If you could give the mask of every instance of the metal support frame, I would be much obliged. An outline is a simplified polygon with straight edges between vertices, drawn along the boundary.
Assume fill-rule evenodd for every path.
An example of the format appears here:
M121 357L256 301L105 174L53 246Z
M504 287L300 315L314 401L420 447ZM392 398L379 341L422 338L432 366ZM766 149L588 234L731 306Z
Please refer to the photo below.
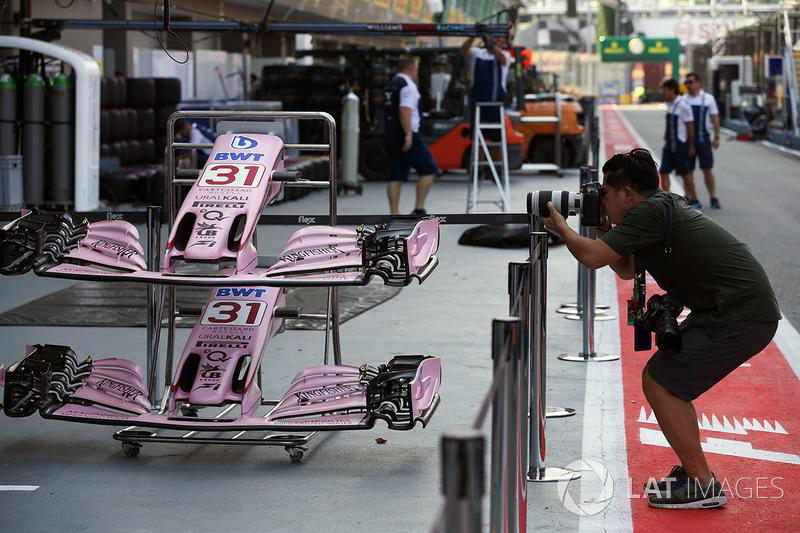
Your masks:
M174 123L181 118L234 119L242 122L225 122L226 131L248 133L253 127L253 120L305 119L322 121L327 124L328 142L323 144L284 144L285 150L296 150L326 152L329 157L329 181L287 183L283 186L296 186L326 188L329 192L329 209L328 220L331 226L337 223L336 167L337 163L336 150L337 143L335 121L328 113L319 112L245 111L233 110L229 111L176 111L167 121L168 140L165 160L168 222L170 231L176 220L180 187L191 186L199 174L199 170L176 170L176 150L212 148L214 143L174 143ZM148 285L147 302L147 371L150 399L155 412L164 413L167 408L168 394L173 378L176 320L180 312L177 304L176 286L158 286ZM142 442L168 442L284 446L294 462L302 458L305 444L318 432L314 431L301 435L264 430L267 435L258 438L246 438L247 431L239 431L228 436L220 435L225 433L214 430L213 435L201 436L206 432L171 430L174 434L160 434L155 431L131 426L115 432L113 438L122 442L126 455L136 455ZM324 364L329 364L331 349L334 364L341 364L340 322L337 287L328 287L327 313L315 317L326 322ZM147 266L151 270L159 270L160 264L161 207L150 207L147 214L148 232ZM158 367L160 333L165 296L167 312L167 341L163 380ZM223 407L196 407L212 411L204 418L223 418L235 405L231 404ZM278 401L261 399L261 406L274 406ZM163 396L157 396L163 382Z
M163 386L163 375L158 366L159 345L161 329L162 315L164 304L164 287L159 285L147 284L147 366L146 370L148 378L147 383L151 405L161 404L161 397L159 393ZM161 258L160 248L162 223L161 218L162 210L161 206L149 206L147 210L147 269L153 271L160 268Z
M477 102L475 110L475 121L473 125L473 131L470 184L468 192L467 205L467 213L476 212L479 203L492 203L500 207L504 213L510 212L510 192L508 164L507 142L505 124L505 115L503 104L499 102ZM480 168L486 166L490 169L492 179L499 193L499 199L493 200L480 200L479 195L481 184L481 175ZM495 142L491 143L492 146L501 146L501 159L500 163L493 161L489 145L484 134L484 130L499 130L501 139L499 143ZM481 121L481 112L489 108L499 108L499 123ZM479 155L482 152L486 160L480 161ZM496 171L499 165L502 169L500 174Z

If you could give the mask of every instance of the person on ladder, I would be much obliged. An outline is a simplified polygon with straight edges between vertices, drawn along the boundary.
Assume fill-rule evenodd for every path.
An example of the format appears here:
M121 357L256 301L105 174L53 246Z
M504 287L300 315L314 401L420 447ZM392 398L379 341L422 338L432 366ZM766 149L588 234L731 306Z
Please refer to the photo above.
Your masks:
M475 124L476 107L478 102L504 102L507 94L507 87L506 82L511 62L511 54L504 49L506 45L506 38L501 35L491 36L484 34L483 39L485 47L472 46L476 36L469 36L463 43L460 49L462 56L471 62L471 86L469 95L470 113L470 123L473 128ZM503 117L499 117L499 110L495 108L482 110L480 119L482 123L491 124L504 123ZM488 129L483 132L486 141L501 142L501 132L496 129ZM493 160L500 159L500 150L495 146L491 146L490 151ZM479 157L483 159L482 152Z

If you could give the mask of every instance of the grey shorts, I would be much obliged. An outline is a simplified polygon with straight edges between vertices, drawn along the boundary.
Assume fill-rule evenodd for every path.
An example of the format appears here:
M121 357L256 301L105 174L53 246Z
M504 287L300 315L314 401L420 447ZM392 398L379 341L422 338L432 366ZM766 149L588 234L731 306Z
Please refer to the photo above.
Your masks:
M696 327L682 332L683 350L678 353L668 350L657 350L648 363L648 373L654 381L685 401L694 400L746 361L763 350L773 338L777 328L777 322L751 321L739 321L714 327Z

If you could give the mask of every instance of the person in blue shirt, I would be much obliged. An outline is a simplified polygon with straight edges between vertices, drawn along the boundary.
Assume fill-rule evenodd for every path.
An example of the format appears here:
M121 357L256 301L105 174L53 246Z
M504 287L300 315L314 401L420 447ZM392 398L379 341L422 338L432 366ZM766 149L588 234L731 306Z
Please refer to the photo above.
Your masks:
M178 119L175 123L175 133L182 138L183 142L196 143L214 143L216 136L213 131L203 126L188 121L184 119ZM213 150L204 148L196 150L196 157L197 168L203 168ZM191 168L192 155L195 151L194 149L190 149L178 154L178 158L181 164L182 168Z

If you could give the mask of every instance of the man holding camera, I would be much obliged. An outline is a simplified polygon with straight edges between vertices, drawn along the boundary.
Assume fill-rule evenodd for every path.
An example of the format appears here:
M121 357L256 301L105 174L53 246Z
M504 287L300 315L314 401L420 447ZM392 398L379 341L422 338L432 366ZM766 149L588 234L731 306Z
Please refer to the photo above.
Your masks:
M691 402L768 345L774 335L781 317L776 298L764 270L747 246L713 220L689 206L682 196L660 190L657 167L649 151L637 148L628 153L614 155L603 167L602 220L596 231L598 239L585 238L571 229L552 203L548 203L549 216L541 218L547 228L561 235L571 253L586 267L594 269L609 265L621 279L633 279L646 270L669 295L691 310L679 328L681 342L670 347L662 344L645 366L642 376L643 391L655 414L662 432L681 462L664 480L648 490L650 506L669 509L699 509L725 506L727 500L721 484L710 470L701 447L697 415Z

